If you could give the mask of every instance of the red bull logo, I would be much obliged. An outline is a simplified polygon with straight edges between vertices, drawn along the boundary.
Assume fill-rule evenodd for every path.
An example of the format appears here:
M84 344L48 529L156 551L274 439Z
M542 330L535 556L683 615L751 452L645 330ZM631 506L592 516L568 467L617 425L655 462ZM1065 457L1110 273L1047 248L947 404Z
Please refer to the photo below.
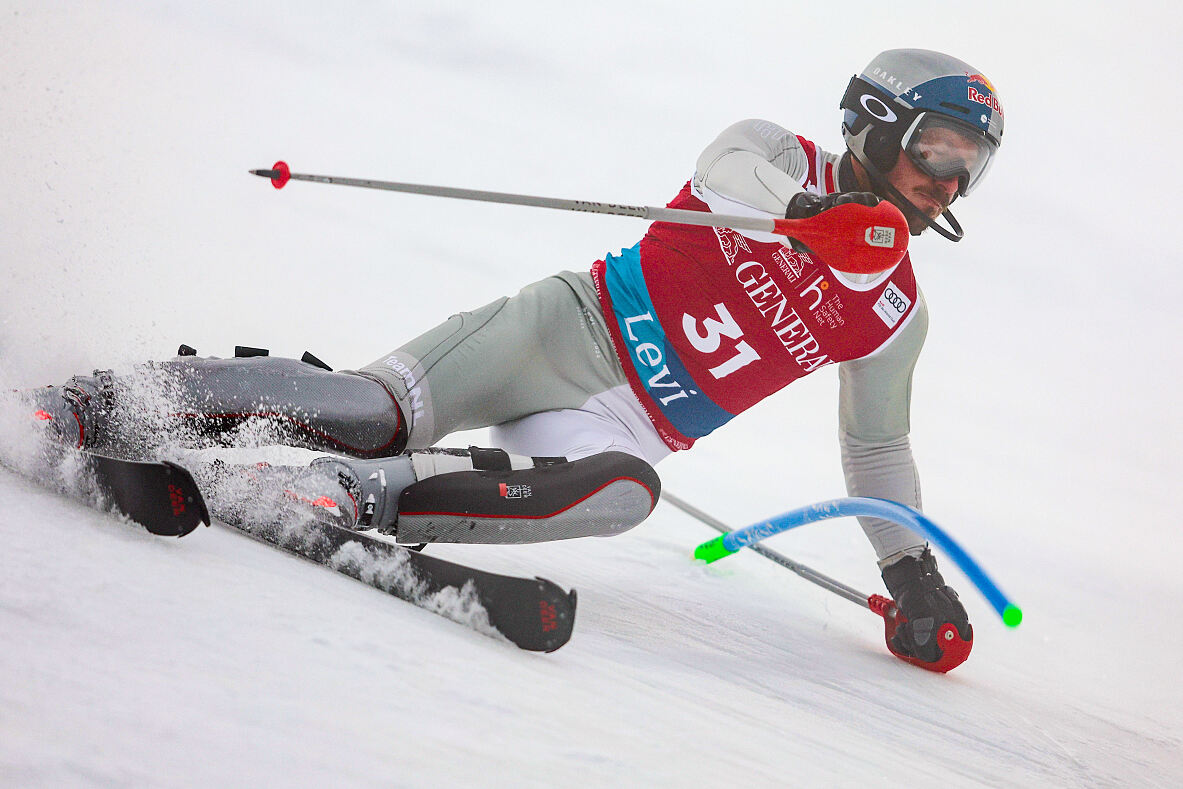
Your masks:
M1001 116L1004 116L1001 104L995 96L989 93L981 93L972 86L968 88L968 100L977 103L982 104L991 108Z
M982 85L992 93L995 92L992 83L983 75L979 73L966 74L968 82L976 82Z

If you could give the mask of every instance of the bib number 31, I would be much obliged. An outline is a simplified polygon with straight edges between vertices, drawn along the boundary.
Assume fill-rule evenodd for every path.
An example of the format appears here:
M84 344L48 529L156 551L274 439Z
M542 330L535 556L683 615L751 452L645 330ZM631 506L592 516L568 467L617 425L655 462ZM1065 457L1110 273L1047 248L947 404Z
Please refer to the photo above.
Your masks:
M743 331L728 311L724 303L714 304L717 318L708 317L700 321L687 313L683 313L682 326L686 338L695 349L704 354L713 354L719 350L723 344L723 337L737 341L732 347L734 351L732 355L722 363L708 370L717 379L722 379L749 364L760 359L759 354L747 342L742 340Z

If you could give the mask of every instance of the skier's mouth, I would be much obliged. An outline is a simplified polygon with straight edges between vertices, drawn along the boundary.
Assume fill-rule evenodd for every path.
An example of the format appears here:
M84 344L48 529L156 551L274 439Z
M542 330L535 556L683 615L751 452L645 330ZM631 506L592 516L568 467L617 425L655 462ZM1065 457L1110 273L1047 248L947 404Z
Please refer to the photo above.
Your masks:
M941 214L948 207L946 202L926 192L918 190L914 195L919 201L916 206L926 214L933 218Z

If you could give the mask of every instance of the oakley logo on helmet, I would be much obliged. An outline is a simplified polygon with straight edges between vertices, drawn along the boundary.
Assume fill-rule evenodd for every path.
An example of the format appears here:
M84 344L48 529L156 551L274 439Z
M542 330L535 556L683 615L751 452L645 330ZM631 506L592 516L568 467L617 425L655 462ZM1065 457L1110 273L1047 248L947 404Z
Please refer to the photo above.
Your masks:
M876 247L889 248L893 247L895 243L895 229L891 227L873 226L866 229L865 236L865 240L868 245Z
M885 82L890 86L897 89L901 92L905 92L909 89L902 80L880 67L876 66L871 69L871 73Z
M870 114L876 118L889 123L894 123L898 117L882 100L875 96L870 94L864 94L860 99L861 106ZM871 107L873 102L875 108Z

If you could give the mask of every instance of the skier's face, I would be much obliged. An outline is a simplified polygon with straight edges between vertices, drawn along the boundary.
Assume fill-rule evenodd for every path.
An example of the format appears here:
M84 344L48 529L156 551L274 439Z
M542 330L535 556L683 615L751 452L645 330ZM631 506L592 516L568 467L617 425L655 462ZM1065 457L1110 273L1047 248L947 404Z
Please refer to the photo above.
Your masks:
M938 179L923 172L914 164L909 156L901 153L894 168L887 175L888 181L908 200L918 209L931 219L935 219L947 208L958 192L958 177L954 175L943 179ZM919 219L909 218L910 229L912 233L917 233L924 229L924 225Z

